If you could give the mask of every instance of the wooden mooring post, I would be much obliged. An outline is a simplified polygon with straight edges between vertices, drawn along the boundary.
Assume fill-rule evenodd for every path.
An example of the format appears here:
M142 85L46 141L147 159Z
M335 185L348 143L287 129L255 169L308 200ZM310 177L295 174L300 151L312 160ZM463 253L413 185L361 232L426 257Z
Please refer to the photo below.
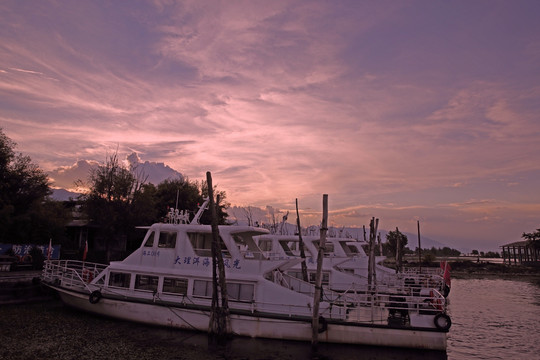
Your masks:
M300 255L302 260L301 266L303 279L305 282L309 282L307 267L306 260L304 245L301 228L299 214L298 203L298 199L296 199L296 206L297 224L299 240Z
M372 218L370 222L370 230L369 247L368 270L368 283L370 290L376 285L375 260L375 252L376 240L378 229L379 219Z
M326 236L328 228L327 224L328 222L328 195L323 193L323 214L322 223L320 231L320 237L317 261L316 279L314 300L312 326L312 350L316 351L318 346L319 326L319 309L322 290L322 268L325 248Z
M419 220L417 220L417 224L418 240L418 255L419 267L421 273L422 259L422 253L421 242L420 229L420 225Z
M401 238L398 227L396 227L396 273L401 273L402 271L402 256L401 242Z
M227 291L225 275L225 269L221 249L217 214L213 191L211 173L207 171L207 181L209 201L209 207L211 212L212 244L211 248L212 256L212 263L213 287L211 309L209 328L209 334L216 337L218 341L226 338L231 333Z

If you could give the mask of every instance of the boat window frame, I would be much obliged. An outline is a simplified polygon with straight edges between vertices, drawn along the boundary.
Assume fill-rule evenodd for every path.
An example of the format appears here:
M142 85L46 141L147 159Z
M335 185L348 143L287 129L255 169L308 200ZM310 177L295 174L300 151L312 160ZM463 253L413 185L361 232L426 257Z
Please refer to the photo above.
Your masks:
M111 271L109 274L107 283L109 287L123 289L130 289L131 285L131 273L122 271ZM127 277L127 286L121 286L114 284L112 284L113 278L118 275L123 275ZM126 283L125 278L123 282L124 283Z
M155 232L156 234L155 230L152 230L146 241L144 245L144 247L152 247L154 246Z
M273 248L273 240L269 239L260 239L258 245L262 252L272 252Z
M331 257L334 253L335 250L334 243L329 241L326 241L325 244L325 248L323 252L323 256L326 257ZM318 251L320 247L320 245L319 247L320 241L318 240L313 241L313 243L315 246Z
M200 257L212 257L212 246L213 236L212 232L188 231L187 234L189 240L195 254ZM219 238L221 251L223 256L228 258L232 257L225 243L220 234Z
M235 302L247 303L251 303L255 301L255 283L237 282L231 282L227 281L227 289L228 301ZM193 285L193 289L192 293L194 297L205 298L212 298L213 286L212 281L207 280L203 279L195 279ZM238 290L235 298L232 298L230 288L232 289L236 285L238 286ZM248 291L250 296L242 298L239 298L246 289L251 289ZM197 291L202 289L201 283L205 283L204 293L197 293Z
M321 276L321 286L328 286L330 283L330 272L326 271L322 271ZM308 273L309 281L310 283L315 284L316 282L316 272L314 271L309 271Z
M227 293L229 301L242 302L248 302L250 303L254 301L255 295L255 284L251 283L235 282L227 282ZM230 291L236 286L238 286L238 291L237 289L234 299L232 296L233 291ZM249 288L249 296L245 297L242 296L242 293L246 291Z
M160 229L158 243L158 248L163 249L169 248L172 249L176 248L178 233L177 231L161 230Z
M194 297L207 298L212 298L212 294L213 290L212 285L212 281L210 281L202 279L195 279L193 282L193 288L192 293ZM204 283L204 293L195 293L202 289L202 283Z
M134 290L138 291L153 292L157 292L159 283L159 276L155 275L145 274L135 274ZM141 279L145 278L149 279L147 284L142 284L141 286Z
M339 243L341 247L347 256L359 256L360 254L360 250L355 246L351 244L350 245L350 241L339 241Z
M164 294L177 295L187 295L189 288L189 283L188 279L184 278L170 277L163 277L162 293ZM183 292L169 291L165 290L166 285L166 281L170 281L168 280L176 281L174 282L180 281L185 282L185 288ZM175 283L174 288L178 287Z

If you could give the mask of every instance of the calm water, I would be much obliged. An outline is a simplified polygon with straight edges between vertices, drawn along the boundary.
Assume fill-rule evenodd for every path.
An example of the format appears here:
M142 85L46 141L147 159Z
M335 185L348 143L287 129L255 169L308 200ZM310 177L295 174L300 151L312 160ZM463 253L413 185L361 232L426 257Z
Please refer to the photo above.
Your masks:
M206 335L202 334L147 326L94 316L64 307L57 301L28 305L0 306L0 359L104 359L108 358L127 359L187 359L194 360L217 359L287 359L296 360L317 358L322 359L414 359L540 359L540 283L533 281L492 280L488 279L462 280L453 280L450 298L450 309L453 325L449 333L447 353L439 352L321 344L317 354L311 353L309 344L283 341L236 339L223 347L209 346Z
M453 323L449 334L447 355L449 359L540 359L540 280L528 280L516 281L508 280L476 279L474 280L453 280L450 296L450 313Z

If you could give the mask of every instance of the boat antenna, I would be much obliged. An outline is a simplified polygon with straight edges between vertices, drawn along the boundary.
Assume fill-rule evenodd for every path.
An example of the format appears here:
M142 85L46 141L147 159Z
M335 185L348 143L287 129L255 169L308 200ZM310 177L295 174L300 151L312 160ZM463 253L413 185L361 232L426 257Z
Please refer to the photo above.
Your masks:
M203 200L205 200L203 204L200 206L198 211L195 215L190 224L199 224L200 217L201 217L203 212L208 208L208 204L210 200L210 198L208 197Z

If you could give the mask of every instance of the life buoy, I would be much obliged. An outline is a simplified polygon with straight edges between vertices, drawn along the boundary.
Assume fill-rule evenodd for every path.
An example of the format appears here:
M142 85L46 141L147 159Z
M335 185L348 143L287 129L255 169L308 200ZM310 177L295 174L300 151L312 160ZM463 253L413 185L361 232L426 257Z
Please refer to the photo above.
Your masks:
M92 292L89 297L89 301L91 304L95 304L99 302L102 297L102 295L100 291L98 290L96 290Z
M434 318L434 324L437 329L441 330L446 331L450 329L452 323L450 318L447 314L443 313L438 313Z
M89 269L85 268L84 268L82 273L82 277L84 282L89 283L93 280L93 274Z
M438 297L436 298L434 293L431 289L430 294L430 303L432 307L438 310L442 311L443 309L442 300Z
M326 331L328 329L328 325L326 320L323 316L319 316L319 324L318 333L322 333Z

